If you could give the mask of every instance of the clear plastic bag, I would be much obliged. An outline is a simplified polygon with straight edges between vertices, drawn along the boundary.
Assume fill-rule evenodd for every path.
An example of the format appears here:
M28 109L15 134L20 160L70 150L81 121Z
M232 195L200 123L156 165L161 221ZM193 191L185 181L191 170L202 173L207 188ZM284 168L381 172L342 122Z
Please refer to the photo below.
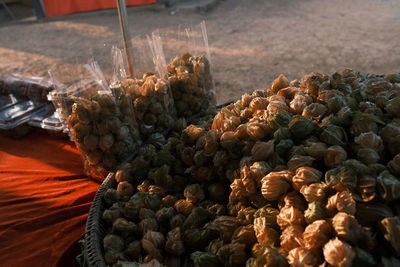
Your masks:
M167 76L171 89L178 117L184 117L189 119L195 116L200 116L214 113L216 109L215 91L211 72L210 59L211 61L206 26L204 21L198 25L190 27L180 27L175 31L159 31L154 33L161 38L164 52L169 63L166 67Z
M145 72L141 69L146 66L151 70L157 68L155 64L156 60L155 47L154 41L149 37L146 38L147 46L143 43L143 39L140 39L140 42L136 41L133 46L136 49L138 57L134 59L135 64L135 72L138 77L128 77L125 70L125 65L121 50L115 47L113 49L113 54L114 72L112 82L113 87L118 87L125 92L128 96L132 97L132 102L136 117L139 129L143 139L147 139L152 133L165 133L169 130L174 127L176 116L172 95L168 83L158 75L150 72ZM141 53L138 52L139 46L142 51ZM150 59L154 63L148 63ZM158 68L158 73L162 69ZM135 40L139 40L138 36ZM145 57L149 58L146 61ZM141 67L136 67L136 65Z
M79 97L75 94L68 99L72 102L71 111L66 120L71 136L82 156L84 163L84 169L86 174L95 179L100 181L104 179L108 173L136 151L141 142L134 114L131 97L122 92L117 95L113 94L104 78L100 69L96 62L93 62L84 66L94 78L97 91L92 93L93 87L89 87L85 92L84 88L80 88Z
M21 97L30 99L36 101L46 101L47 94L55 88L54 84L49 80L45 78L41 77L25 77L18 74L13 74L8 76L3 80L2 91L3 94L11 94L17 97Z

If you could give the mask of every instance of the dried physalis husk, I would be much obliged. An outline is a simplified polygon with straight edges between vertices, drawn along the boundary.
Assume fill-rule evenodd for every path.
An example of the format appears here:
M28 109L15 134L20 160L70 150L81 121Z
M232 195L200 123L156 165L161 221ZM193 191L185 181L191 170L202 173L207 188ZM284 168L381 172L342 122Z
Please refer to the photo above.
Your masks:
M194 228L198 228L202 227L205 223L209 221L209 220L212 215L207 209L200 207L195 207L192 211L191 213L186 219L182 227L184 230Z
M104 197L103 197L106 204L111 205L119 200L121 197L119 193L116 189L112 188L110 188L104 193Z
M112 227L112 232L126 239L127 237L131 237L132 236L137 232L137 228L136 224L123 218L119 218L115 220Z
M268 106L268 102L267 98L261 97L254 97L250 103L249 102L249 107L252 112L253 113L257 111L258 110L266 110Z
M291 206L284 206L280 211L277 217L277 224L281 227L279 228L283 229L291 225L296 225L294 224L302 225L305 223L305 219L303 213L299 210Z
M352 244L357 244L357 243L361 237L362 238L363 233L363 229L354 216L348 214L343 212L339 212L333 217L332 221L332 225L338 237Z
M285 206L292 206L301 211L304 211L307 207L307 203L303 197L302 196L302 195L295 191L292 191L280 197L280 198L278 201L278 207L281 208Z
M356 247L354 247L354 250L356 254L353 264L353 266L376 266L376 262L374 258L371 254L364 250L360 248Z
M326 184L322 183L313 183L309 185L305 185L301 187L300 192L303 195L307 202L311 202L322 201L325 199L326 189Z
M356 211L356 203L350 191L341 191L343 192L338 192L334 195L329 198L327 203L326 206L326 210L330 216L338 212L343 212L347 213L351 215L354 215Z
M267 142L256 142L253 147L251 152L252 154L253 159L256 161L264 161L268 159L274 152L274 142L275 141L271 140Z
M220 144L223 148L228 149L228 150L233 149L238 145L239 141L238 137L237 137L233 131L227 131L222 134L220 140Z
M139 231L143 234L147 233L149 231L157 231L158 229L158 224L156 219L154 218L148 218L141 220L138 225Z
M327 108L325 105L318 103L312 103L310 104L304 108L301 114L303 116L310 119L319 120L325 115L328 109Z
M204 129L196 126L194 125L189 125L184 131L183 129L182 135L181 137L185 144L190 145L194 145L197 140L200 136L204 134Z
M257 256L253 261L251 257L248 261L247 260L246 267L259 266L267 266L284 267L288 266L288 264L284 256L279 253L276 249L271 246L265 245L267 246L261 246Z
M109 250L113 251L118 252L123 250L125 246L124 240L120 237L116 235L113 234L109 234L105 236L103 240L103 246L106 251Z
M388 168L389 170L392 174L397 176L400 177L400 154L397 154L392 160L388 162Z
M400 260L394 257L382 257L381 259L380 266L387 267L395 267L400 266Z
M257 240L260 244L264 244L272 246L277 246L279 242L279 234L276 230L272 228L267 226L267 222L264 217L263 219L262 217L254 221L254 232L256 236Z
M267 162L263 161L257 161L252 164L250 168L251 177L257 182L260 187L261 184L261 179L269 173L272 169Z
M314 183L320 182L320 181L322 177L322 172L321 172L316 169L309 167L301 167L296 169L295 174L292 178L293 187L298 191L300 190L302 186L307 185Z
M396 252L397 256L400 256L400 217L396 216L397 217L389 217L384 219L380 221L380 227L382 232L385 239L389 242Z
M398 118L400 117L400 107L399 109L400 103L400 96L398 96L394 98L389 100L386 104L385 106L385 110L391 115Z
M280 244L283 252L286 254L291 250L302 245L302 234L304 230L304 228L300 225L290 225L284 229L280 237Z
M327 150L327 152L324 158L324 161L325 165L332 168L337 166L347 159L347 152L340 146L330 146Z
M296 95L293 100L289 103L290 109L292 113L301 115L303 111L312 100L312 97L310 100L310 97L302 94L296 94Z
M243 225L253 224L254 220L254 214L255 214L257 210L251 207L244 207L238 211L237 218L239 222Z
M228 266L242 266L246 261L247 259L246 246L247 245L239 243L235 242L236 243L230 243L221 247L218 251L217 254L221 262Z
M141 246L141 242L137 240L134 241L128 244L126 250L124 251L125 255L129 257L131 259L135 261L138 261L140 256L141 256L141 252L142 250Z
M160 223L167 222L175 215L175 211L173 207L164 207L160 209L155 213L155 216L156 220Z
M302 235L303 245L306 249L313 250L321 248L325 245L324 244L328 242L332 234L332 228L330 224L325 220L317 220L307 226L304 231Z
M194 204L199 202L203 200L205 197L203 190L200 185L200 184L187 185L184 191L184 195L186 198L186 200Z
M260 140L266 137L269 133L269 131L266 125L262 123L252 122L251 123L247 123L247 135L253 140Z
M297 139L301 139L305 138L310 135L313 131L314 130L314 126L311 120L300 115L294 115L288 125L288 127L293 137Z
M377 178L377 187L381 198L387 201L390 201L395 200L400 198L400 181L397 179L387 171L382 171Z
M178 199L174 196L172 195L168 195L164 197L161 200L161 206L164 207L173 207L175 203Z
M375 199L376 195L376 179L374 176L370 175L364 175L360 177L359 178L357 182L357 192L362 201L367 202L372 200Z
M315 158L305 155L298 155L294 154L296 155L291 156L289 161L287 163L289 170L293 170L293 171L301 167L306 166L312 166L315 160Z
M320 140L329 145L341 145L341 146L345 145L347 141L347 137L346 132L343 128L332 124L330 124L326 126L326 127L322 132L319 137L320 137Z
M378 133L378 127L377 123L371 120L360 118L361 119L355 118L354 117L352 125L350 128L350 133L354 136L358 136L363 133L370 132ZM367 114L367 116L369 116L371 117L375 115ZM365 114L367 113L363 113L361 114Z
M305 248L301 247L297 247L290 251L287 257L289 264L292 266L301 267L299 266L308 267L317 266L319 261L319 257L313 252Z
M325 156L327 152L328 148L326 144L321 142L314 142L304 147L304 151L310 156L316 159L323 159Z
M251 247L255 242L256 244L257 240L254 229L253 230L253 225L249 225L245 226L241 226L235 230L235 231L232 238L232 242L236 242L244 244L249 247Z
M226 241L230 241L234 232L240 225L239 221L234 217L228 216L219 216L210 223L209 228L210 229L218 231L221 239Z
M289 86L289 82L287 78L282 74L280 74L271 84L269 90L270 93L274 94L278 92L279 90Z
M357 174L352 168L344 166L340 166L333 169L328 170L325 174L325 183L326 183L328 187L332 187L334 189L339 192L342 191L355 188L357 183Z
M186 216L188 216L192 211L195 206L194 207L193 203L186 200L179 200L175 202L174 207L175 208L177 212L181 213Z
M242 95L241 98L240 102L242 106L247 107L248 107L252 100L253 100L254 96L250 95L247 93L246 93Z
M361 203L357 203L356 209L356 213L355 215L360 224L364 226L375 226L378 222L387 217L390 217L395 216L390 208L390 207L382 203L376 202L371 202L365 203L359 202Z
M221 266L221 263L217 255L213 254L214 253L197 251L190 255L190 258L193 263L193 266L196 267L207 266L212 267L216 267Z
M365 174L373 172L370 167L366 165L360 161L355 159L349 159L342 162L342 165L348 168L350 168L354 171L359 174Z
M308 203L308 207L307 210L304 211L304 215L306 223L309 224L315 221L324 219L326 218L326 214L324 209L324 205L320 202L316 201L318 202L312 202Z
M330 240L329 242L324 245L323 252L325 260L330 264L336 267L348 267L352 266L352 263L355 257L355 253L353 249L350 245L345 242L344 242L337 238Z
M357 152L357 158L361 161L366 164L370 164L377 163L380 159L380 157L377 151L373 149L369 148L360 148Z
M378 151L380 151L384 149L383 142L380 136L376 134L373 132L368 132L364 133L361 133L359 136L355 137L354 141L362 148L369 148Z
M282 171L280 172L272 172L265 176L261 181L262 185L261 190L263 196L269 201L274 201L278 199L279 197L287 192L290 186L287 181L286 182L285 176L292 176L291 172L286 171Z
M142 241L141 241L143 249L152 257L156 259L161 262L162 262L163 258L161 251L161 250L164 246L165 242L165 238L163 234L159 232L151 231L149 231L144 234Z
M165 251L168 253L179 256L183 254L185 250L184 244L182 240L182 236L181 231L179 227L177 227L167 233L167 239L165 245Z

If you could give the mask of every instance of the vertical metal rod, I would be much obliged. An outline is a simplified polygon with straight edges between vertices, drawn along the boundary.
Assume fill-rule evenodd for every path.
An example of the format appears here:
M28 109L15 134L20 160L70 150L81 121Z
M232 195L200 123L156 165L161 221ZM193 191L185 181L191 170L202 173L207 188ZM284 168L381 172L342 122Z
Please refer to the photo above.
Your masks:
M123 37L128 66L128 69L130 77L134 78L135 76L133 64L133 50L131 41L131 37L128 25L127 12L127 10L125 0L117 0L117 5L121 30Z

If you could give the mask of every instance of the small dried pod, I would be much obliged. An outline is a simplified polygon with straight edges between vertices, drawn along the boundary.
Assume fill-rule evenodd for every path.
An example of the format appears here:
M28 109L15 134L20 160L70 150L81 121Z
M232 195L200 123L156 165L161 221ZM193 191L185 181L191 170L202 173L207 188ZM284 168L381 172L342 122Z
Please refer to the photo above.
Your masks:
M313 183L309 185L305 185L301 187L300 192L303 195L307 202L311 202L322 201L325 199L326 191L326 184L322 183Z
M262 123L252 122L247 124L247 135L253 140L260 140L266 137L269 133L269 131L266 125Z
M286 254L291 250L297 247L300 247L303 242L302 239L302 234L304 230L303 226L299 225L290 225L284 229L280 237L280 244L283 252Z
M328 150L328 146L324 143L320 142L314 142L304 147L304 150L307 154L308 155L316 159L324 159L326 154Z
M276 249L271 246L265 245L267 246L261 246L259 250L259 252L257 256L253 261L251 257L246 263L246 267L259 266L269 266L284 267L288 266L288 264L284 256L279 253L277 249Z
M187 200L179 200L175 202L174 207L177 212L182 214L186 216L188 216L192 211L194 207L195 207L193 203Z
M165 245L165 250L166 252L174 255L179 256L183 254L185 250L184 244L182 240L182 236L181 231L179 227L177 227L170 231L167 235L167 239Z
M132 236L137 232L137 228L136 224L123 218L119 218L115 220L112 227L112 232L126 239L127 237Z
M268 106L268 102L267 98L261 97L254 97L249 104L249 107L252 112L253 113L257 111L258 110L266 110Z
M117 190L120 195L124 197L129 197L134 193L134 189L133 185L126 181L121 181L123 182L118 183Z
M338 145L343 146L346 144L347 140L347 136L345 130L341 127L331 124L330 124L326 126L326 127L321 133L319 137L321 141L329 145Z
M172 217L171 218L169 221L169 225L171 229L173 229L177 227L182 227L184 222L186 218L184 215L180 214L177 214Z
M213 254L214 253L197 251L190 255L190 258L193 263L193 266L196 267L208 266L211 267L217 267L221 266L221 263L217 255Z
M324 245L323 250L323 254L326 261L330 264L335 267L348 267L352 266L353 261L355 257L355 252L354 250L348 243L344 242L337 238L333 239L332 239Z
M285 88L289 86L289 82L287 78L282 74L280 74L271 84L269 88L269 92L270 92L274 94L278 92L281 89Z
M228 149L233 149L238 144L239 140L239 139L235 134L235 132L231 131L227 131L222 134L220 140L220 145L224 148L230 150Z
M384 171L378 175L377 180L377 186L380 197L384 200L388 201L392 201L400 198L400 180L398 180L395 176L391 175L388 171Z
M365 165L365 164L358 160L354 159L349 159L342 162L342 165L348 168L350 168L357 173L363 175L372 172L370 166Z
M106 251L112 251L119 252L123 250L125 246L124 244L125 244L123 239L117 235L111 234L109 234L105 236L103 240L103 246Z
M389 161L387 165L389 170L392 174L397 176L400 177L400 154L397 154L393 159Z
M121 215L121 210L118 208L110 208L105 210L102 215L102 219L110 225L112 225Z
M307 202L305 200L302 196L302 195L295 191L292 191L280 197L280 198L278 201L278 207L281 208L285 206L292 206L301 211L302 211L306 210L307 206Z
M264 229L267 228L273 228L277 229L278 228L277 221L277 217L279 213L279 211L278 210L268 205L264 207L257 210L257 211L254 215L254 229L258 240L263 240L265 237L265 233Z
M357 153L357 158L361 161L366 164L372 164L377 163L380 159L380 157L377 151L373 149L369 148L360 148Z
M358 179L356 188L358 194L362 201L367 202L371 201L376 198L377 194L376 185L376 179L374 176L370 175L363 175Z
M250 168L250 174L252 178L260 184L261 184L261 179L269 173L272 169L267 162L263 161L257 161L252 164Z
M185 231L184 232L184 236L185 250L192 251L200 250L205 248L213 239L217 238L217 233L215 230L207 228L197 229L199 228L195 228L193 229L189 229Z
M393 217L394 215L393 211L390 208L390 207L382 203L376 202L369 202L365 203L359 202L361 203L357 203L356 212L355 216L362 226L374 226L383 219L387 217Z
M364 132L366 133L361 133L359 136L355 137L354 141L362 148L369 148L378 151L382 151L384 148L382 139L380 136L373 132Z
M284 206L280 211L277 217L277 224L281 227L279 228L284 229L289 226L292 225L298 224L299 225L304 225L305 221L304 214L299 210L291 206Z
M307 210L304 211L304 217L307 224L310 224L318 220L322 220L326 218L326 214L324 209L324 205L320 202L310 202L309 204L308 202L308 206Z
M287 192L290 186L286 180L284 176L289 174L285 171L280 171L282 172L272 172L267 175L263 178L262 177L261 184L262 182L261 192L265 199L269 201L274 201L278 199L279 197Z
M314 128L314 126L311 120L300 115L296 115L294 116L293 116L288 125L288 127L293 137L297 139L303 139L307 137L313 132Z
M300 190L302 186L307 185L314 183L320 182L322 177L322 172L321 172L314 168L308 167L301 167L296 169L295 174L292 178L293 187L298 191Z
M333 230L330 224L325 220L317 220L307 226L304 231L302 235L303 246L307 249L310 250L315 250L323 247L329 240L332 235Z
M400 260L394 257L382 257L381 259L380 266L387 267L395 267L400 266Z
M308 166L312 166L315 160L313 157L305 155L298 155L294 154L296 155L291 156L289 161L287 163L289 170L293 170L293 171L301 167Z
M230 241L232 238L234 232L240 225L239 221L234 217L230 216L219 216L213 220L209 225L209 229L218 231L220 235L220 238L225 241Z
M338 237L352 244L357 244L357 243L362 236L363 234L363 228L358 222L355 217L344 212L339 212L333 217L332 221L332 225Z
M242 95L241 98L240 102L242 106L247 107L248 107L252 100L253 100L254 96L251 95L247 93L246 93Z
M173 207L164 207L160 209L155 213L155 216L156 220L160 223L167 222L175 215L175 211Z
M144 235L141 241L143 249L151 256L161 262L162 262L163 258L161 251L165 244L165 238L163 234L159 232L151 231L147 231Z
M300 114L301 115L303 111L311 101L310 102L310 97L302 94L296 94L296 95L293 99L289 104L289 106L292 112L296 114ZM311 99L312 101L312 98Z
M114 203L115 203L120 200L121 197L119 193L116 189L112 188L109 188L104 194L103 198L106 204L111 205Z
M253 224L254 220L254 216L257 210L251 207L244 207L238 211L237 218L239 222L243 225Z
M157 231L158 229L158 224L156 219L154 218L148 218L141 220L138 225L139 230L142 234L143 235L149 231Z
M326 106L322 104L318 103L312 103L310 104L304 108L301 114L303 116L310 119L319 120L326 114L328 110Z
M389 100L386 104L385 106L385 110L391 115L398 118L400 117L400 107L399 109L400 103L400 96L398 96L394 98Z
M365 118L357 119L356 116L353 120L352 126L350 128L350 133L354 136L358 136L363 133L370 132L378 133L378 127L377 123L372 120L368 119L363 119ZM367 114L367 116L371 117L375 116L371 114ZM361 114L365 114L367 113L363 113Z
M254 225L248 225L246 226L241 226L235 230L235 231L232 238L232 242L236 242L244 244L249 247L251 247L255 242L256 244L257 240L253 226Z
M324 158L324 161L325 165L332 168L337 166L347 159L347 154L346 150L341 147L342 146L330 146L327 150L327 152Z
M161 199L161 206L164 207L173 207L175 203L178 199L175 196L171 195L167 195Z
M312 251L302 247L297 247L290 251L287 257L288 261L291 266L296 266L301 267L299 266L308 267L317 266L319 261L319 257Z
M203 189L202 189L200 184L191 184L193 185L188 185L184 190L184 196L185 196L187 201L192 203L194 204L199 202L203 200L205 197Z
M327 186L332 188L339 192L346 190L353 189L356 187L357 181L357 174L352 168L344 166L340 166L333 169L328 170L325 174L325 182Z
M130 258L130 259L135 260L137 261L141 255L142 248L141 247L141 242L136 240L128 244L126 249L124 250L124 254Z
M206 222L208 222L212 215L207 209L200 207L195 207L186 219L182 227L184 230L194 228L199 228L203 226Z
M260 141L255 143L251 151L253 159L256 161L264 161L268 159L274 152L274 142L275 141L271 140L267 142L260 142Z
M222 262L227 266L243 266L247 259L246 246L247 245L236 242L235 243L231 243L224 245L218 250L217 255L221 262Z
M398 257L399 255L400 257L400 217L396 216L397 217L389 217L385 218L380 221L380 227L384 237L391 245L395 251Z
M183 130L182 135L182 139L185 144L190 145L194 145L198 138L203 135L205 130L201 128L194 125L190 125L185 129Z
M254 232L258 242L261 244L264 244L272 246L277 246L279 243L279 233L274 229L270 227L266 226L266 220L263 218L258 218L258 220L255 220L254 227Z
M329 198L326 205L326 210L329 215L333 215L337 212L344 212L351 215L354 215L356 211L356 203L351 192L346 190L347 191L338 192L334 195L330 197Z

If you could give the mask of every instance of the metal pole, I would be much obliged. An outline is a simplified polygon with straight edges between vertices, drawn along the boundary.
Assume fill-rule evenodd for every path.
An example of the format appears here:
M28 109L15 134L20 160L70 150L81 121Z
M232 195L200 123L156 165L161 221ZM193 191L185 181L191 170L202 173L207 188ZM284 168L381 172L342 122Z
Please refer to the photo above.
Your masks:
M117 3L119 18L120 25L123 37L128 66L128 69L130 77L133 78L135 77L133 63L133 50L131 41L131 37L128 25L127 12L127 10L125 0L117 0Z

